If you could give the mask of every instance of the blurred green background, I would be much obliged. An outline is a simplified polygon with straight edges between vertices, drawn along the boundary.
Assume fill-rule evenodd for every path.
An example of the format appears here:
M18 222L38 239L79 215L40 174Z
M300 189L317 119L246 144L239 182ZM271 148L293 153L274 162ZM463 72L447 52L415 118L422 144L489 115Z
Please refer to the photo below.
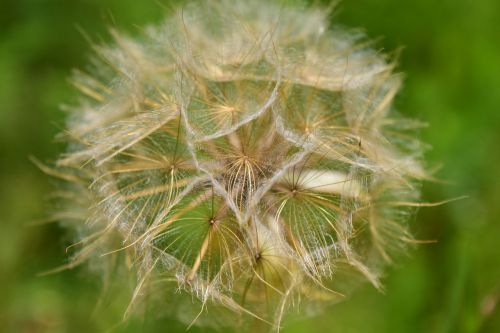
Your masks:
M465 195L470 198L438 207L421 209L413 224L417 238L439 240L434 244L421 245L388 273L385 279L386 291L383 295L367 285L359 289L350 300L330 308L320 316L288 324L284 332L500 332L500 155L500 0L343 0L334 16L335 22L352 27L363 27L370 37L383 37L376 45L388 51L404 46L398 69L406 74L405 87L395 102L403 114L421 119L430 125L421 132L422 139L433 147L426 153L429 165L443 165L437 175L447 183L426 183L423 188L425 201L437 201ZM137 320L120 324L123 308L108 303L98 314L92 313L99 295L99 281L81 268L43 277L36 274L62 264L66 261L65 247L69 241L65 230L56 224L29 226L30 222L44 216L51 187L51 181L27 159L33 154L43 161L53 161L63 148L53 140L65 121L59 104L70 101L76 93L67 81L72 68L84 68L90 47L77 27L81 27L93 39L109 40L108 27L113 26L137 35L139 26L160 21L164 12L162 5L168 1L105 0L0 0L0 332L183 332L186 327L173 319ZM192 328L192 332L210 332L205 329Z

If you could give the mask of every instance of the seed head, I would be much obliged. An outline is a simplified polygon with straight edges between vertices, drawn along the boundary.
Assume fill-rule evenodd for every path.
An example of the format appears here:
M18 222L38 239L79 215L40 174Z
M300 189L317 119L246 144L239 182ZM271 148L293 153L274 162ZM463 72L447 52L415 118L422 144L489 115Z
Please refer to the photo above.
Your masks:
M411 212L406 206L418 199L417 181L425 176L420 164L420 145L410 132L418 124L395 114L391 103L400 86L400 76L392 73L394 65L364 42L361 34L342 29L327 29L328 10L261 0L193 2L175 12L159 26L147 28L141 38L130 38L114 32L115 42L112 47L98 46L89 72L77 72L72 82L83 93L78 105L70 108L67 126L68 150L58 161L58 173L71 183L63 193L76 220L71 225L81 237L69 267L87 260L102 265L104 272L114 270L111 265L134 277L136 284L128 314L148 297L163 300L163 306L154 307L156 312L174 312L183 320L212 325L238 325L242 318L256 318L278 329L284 315L300 303L304 312L341 299L356 279L363 277L379 289L381 269L413 240L405 224ZM225 317L225 310L234 314Z

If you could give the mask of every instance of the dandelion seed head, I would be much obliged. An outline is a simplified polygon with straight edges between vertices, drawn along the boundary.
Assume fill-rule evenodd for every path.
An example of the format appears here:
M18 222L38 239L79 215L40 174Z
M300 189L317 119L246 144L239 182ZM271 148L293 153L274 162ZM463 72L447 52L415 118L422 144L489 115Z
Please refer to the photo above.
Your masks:
M359 33L340 28L328 29L328 12L321 8L264 1L195 1L173 12L161 25L147 28L140 37L132 38L113 31L113 46L95 46L96 54L88 72L76 71L72 82L81 93L81 100L69 110L67 127L68 151L61 156L56 166L69 182L65 200L78 217L68 225L80 234L71 266L89 261L112 271L111 265L118 265L137 282L127 314L149 298L163 299L165 306L154 308L198 325L238 325L247 318L256 318L278 329L284 316L297 307L308 313L326 304L341 300L355 280L367 280L379 289L382 270L413 241L406 222L413 211L405 203L418 201L418 181L426 177L421 161L421 145L412 132L416 123L395 113L392 102L400 87L401 77L393 72L394 64L372 48ZM225 311L239 316L224 316Z

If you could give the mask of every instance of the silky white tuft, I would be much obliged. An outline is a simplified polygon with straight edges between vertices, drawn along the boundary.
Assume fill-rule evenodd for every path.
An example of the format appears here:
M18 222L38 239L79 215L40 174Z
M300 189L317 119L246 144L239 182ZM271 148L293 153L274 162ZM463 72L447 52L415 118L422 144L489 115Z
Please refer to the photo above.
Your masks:
M153 311L175 314L182 320L210 325L239 325L244 318L256 318L278 330L284 315L300 303L304 312L341 299L360 276L379 288L382 269L413 241L406 223L419 194L417 182L426 176L421 166L421 144L410 132L419 124L396 115L391 104L402 82L400 76L392 73L394 64L370 47L361 35L344 29L328 29L328 10L261 0L220 0L193 2L174 12L163 24L146 29L143 36L133 39L114 32L114 46L98 46L89 73L77 72L72 82L83 93L79 104L70 108L67 126L68 151L58 160L56 173L70 182L63 193L74 218L69 224L80 236L69 268L88 260L101 266L104 272L117 271L135 277L136 285L127 314L147 299L162 303ZM227 317L225 311L241 315Z

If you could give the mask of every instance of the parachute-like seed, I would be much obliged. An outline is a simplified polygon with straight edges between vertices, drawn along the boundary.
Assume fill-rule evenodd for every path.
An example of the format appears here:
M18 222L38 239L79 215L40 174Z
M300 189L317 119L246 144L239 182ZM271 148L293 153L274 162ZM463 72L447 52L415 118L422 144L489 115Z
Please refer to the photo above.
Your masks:
M132 39L114 31L115 45L97 47L93 67L86 73L76 72L72 83L83 93L79 104L71 108L67 126L68 150L59 160L56 169L47 171L67 181L69 187L61 192L71 214L58 211L58 216L72 216L68 223L81 237L73 247L80 248L67 268L88 261L100 263L106 273L117 269L105 265L118 265L137 281L127 315L147 299L164 303L153 311L177 314L181 320L206 325L239 325L244 318L256 318L278 330L285 314L300 303L303 311L309 313L320 305L338 301L349 291L354 281L364 277L379 289L381 270L413 241L406 223L418 198L418 181L426 177L420 163L421 147L410 131L416 123L396 115L391 104L400 86L400 76L392 73L394 64L365 44L362 35L343 29L327 29L327 10L269 1L218 0L193 2L174 12L162 25L148 28L141 38ZM241 316L224 316L225 311Z

